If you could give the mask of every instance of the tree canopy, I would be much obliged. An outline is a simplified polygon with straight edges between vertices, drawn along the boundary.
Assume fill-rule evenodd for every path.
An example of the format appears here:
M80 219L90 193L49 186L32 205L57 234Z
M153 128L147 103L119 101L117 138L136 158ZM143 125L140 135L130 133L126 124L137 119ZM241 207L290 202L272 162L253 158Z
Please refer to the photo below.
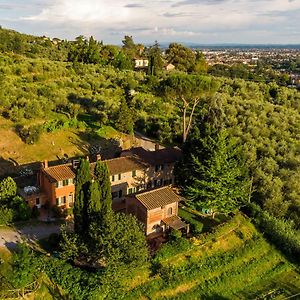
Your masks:
M213 212L228 213L235 210L248 201L250 188L245 162L242 158L240 149L232 138L228 137L227 131L223 129L202 137L197 133L191 136L187 144L193 146L189 147L185 147L184 158L177 168L180 178L179 182L182 186L183 190L189 201L188 203L195 209L200 210L204 208L209 209ZM200 149L194 153L193 149Z

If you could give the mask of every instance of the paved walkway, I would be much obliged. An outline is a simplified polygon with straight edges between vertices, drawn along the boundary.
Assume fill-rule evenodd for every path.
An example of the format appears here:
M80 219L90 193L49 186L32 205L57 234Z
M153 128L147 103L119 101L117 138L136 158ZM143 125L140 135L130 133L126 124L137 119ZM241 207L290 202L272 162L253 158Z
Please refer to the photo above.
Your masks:
M12 228L0 228L0 247L5 247L10 250L14 249L18 243L25 239L33 240L37 240L48 237L51 233L60 233L60 226L55 224L37 224L39 225L26 226L19 228L14 229Z

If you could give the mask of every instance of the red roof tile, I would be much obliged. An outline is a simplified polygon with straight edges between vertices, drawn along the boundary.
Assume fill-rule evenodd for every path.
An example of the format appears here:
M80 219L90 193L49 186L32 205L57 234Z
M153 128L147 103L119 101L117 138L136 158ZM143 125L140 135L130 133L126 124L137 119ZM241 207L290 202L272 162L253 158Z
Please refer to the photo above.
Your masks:
M163 206L176 202L179 202L182 198L174 192L170 186L166 186L164 187L158 188L153 190L136 194L134 196L137 200L141 202L143 206L144 206L149 210L150 210Z

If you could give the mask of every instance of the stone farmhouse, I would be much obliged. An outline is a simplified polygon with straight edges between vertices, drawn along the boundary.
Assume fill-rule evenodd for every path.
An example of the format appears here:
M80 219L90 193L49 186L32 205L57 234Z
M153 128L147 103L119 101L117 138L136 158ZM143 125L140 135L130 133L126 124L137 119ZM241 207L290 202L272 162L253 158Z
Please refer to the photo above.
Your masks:
M162 231L174 225L173 223L169 227L163 220L169 217L177 216L178 212L178 203L180 199L170 186L174 183L174 165L181 155L181 150L175 147L171 148L158 149L150 151L140 147L122 151L119 157L102 161L107 164L110 175L110 179L112 191L113 205L114 210L136 215L138 219L144 223L147 234ZM74 205L76 171L79 161L74 159L71 163L50 166L45 160L37 174L37 183L35 189L28 193L23 190L20 193L31 207L36 206L39 208L45 206L50 207L57 206L62 209L67 209ZM100 155L97 155L96 160L90 162L91 171L93 171L96 161L101 159ZM145 216L154 216L150 218L142 218L140 212ZM143 202L141 199L145 197L149 200ZM153 200L153 204L151 204L149 199Z
M170 186L165 186L159 188L148 191L143 191L139 193L128 195L126 201L126 213L135 215L139 221L145 225L145 229L146 235L154 233L164 232L170 228L178 230L185 228L188 234L189 229L188 225L183 222L178 216L178 202L182 199L175 193Z

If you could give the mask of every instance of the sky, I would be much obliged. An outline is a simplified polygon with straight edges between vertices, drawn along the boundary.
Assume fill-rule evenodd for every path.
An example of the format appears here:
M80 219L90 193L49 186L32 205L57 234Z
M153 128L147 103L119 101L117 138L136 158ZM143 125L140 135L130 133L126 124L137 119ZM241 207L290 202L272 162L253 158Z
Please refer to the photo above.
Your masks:
M0 0L0 25L5 28L13 29L25 33L42 36L43 35L71 40L82 34L87 37L91 35L107 44L120 44L124 35L131 35L136 43L152 43L156 40L161 43L176 42L206 44L236 43L249 44L300 44L300 0L31 0Z

